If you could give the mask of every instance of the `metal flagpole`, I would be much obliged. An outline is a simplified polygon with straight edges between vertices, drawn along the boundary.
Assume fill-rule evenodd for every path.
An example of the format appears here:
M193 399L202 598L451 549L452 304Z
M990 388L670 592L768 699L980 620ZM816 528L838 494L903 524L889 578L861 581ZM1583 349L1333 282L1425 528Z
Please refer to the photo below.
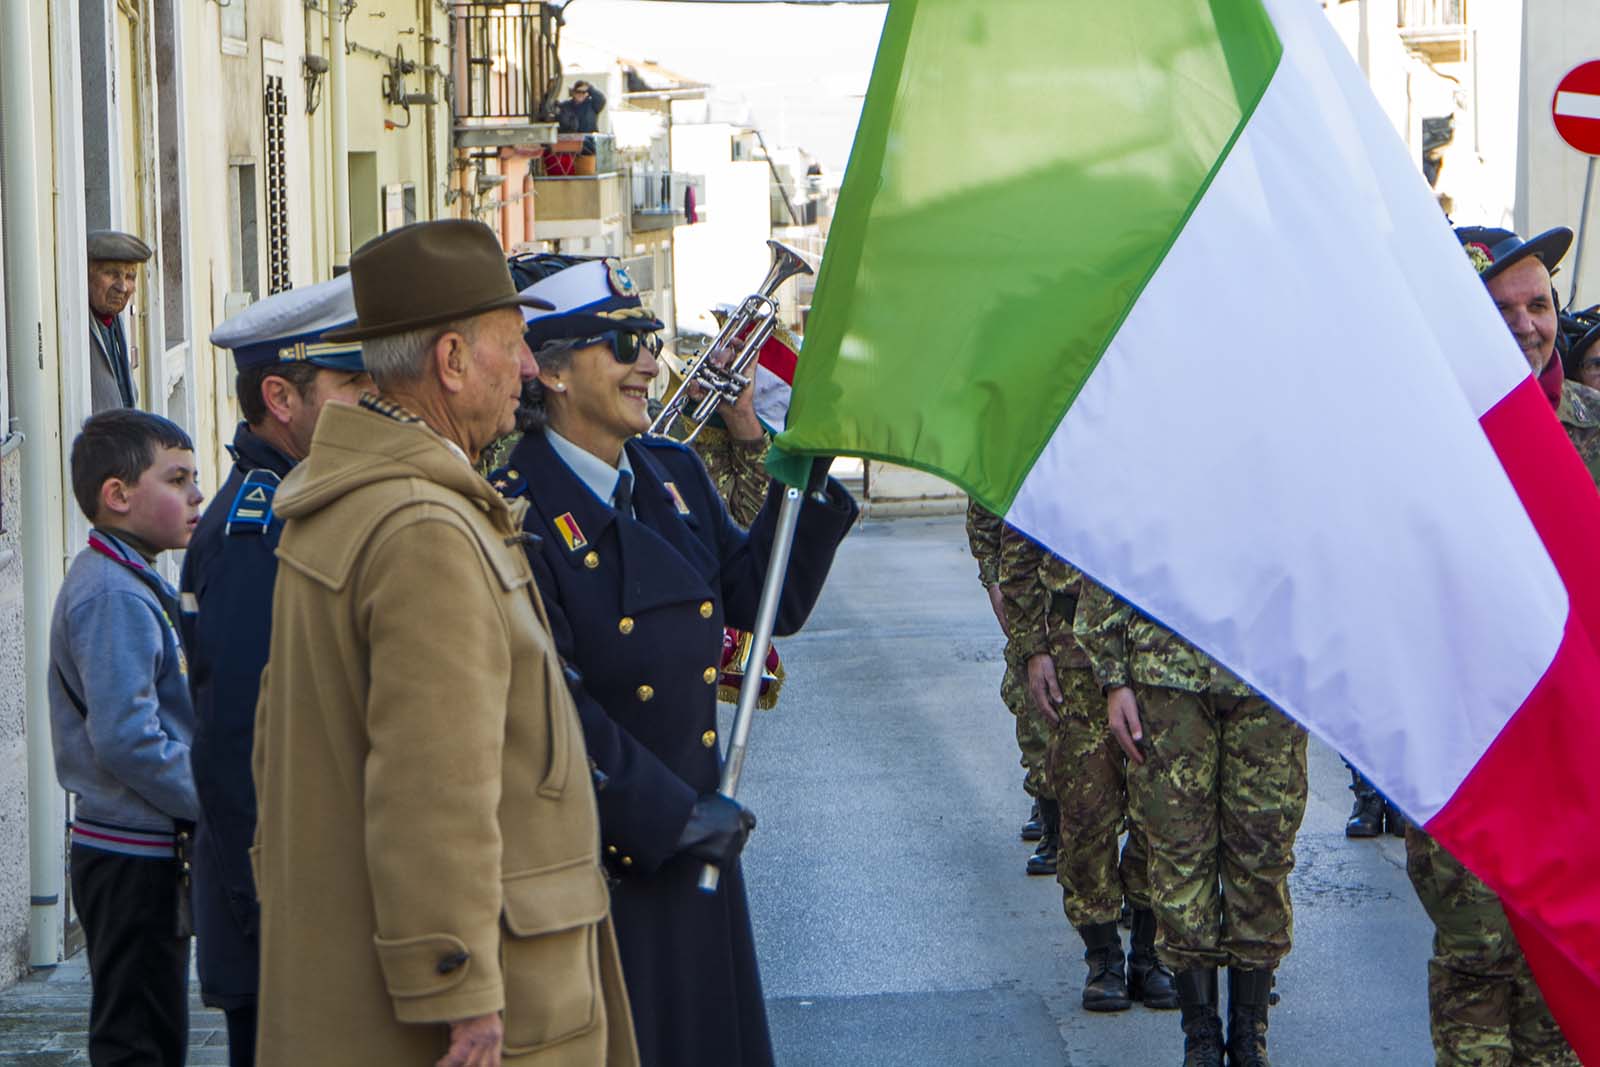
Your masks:
M790 559L794 536L803 502L802 491L792 486L786 489L781 506L754 629L723 771L718 792L732 800L735 796L741 775L764 668L775 624L777 610ZM719 886L720 870L715 864L706 863L698 883L701 891L713 894ZM825 478L829 460L823 459L814 463L808 491L819 483L818 469Z
M1589 220L1591 199L1595 178L1597 162L1600 162L1600 157L1590 155L1588 161L1586 179L1580 214L1575 253L1572 286L1567 310L1571 310L1577 299L1577 292L1583 266L1583 255Z

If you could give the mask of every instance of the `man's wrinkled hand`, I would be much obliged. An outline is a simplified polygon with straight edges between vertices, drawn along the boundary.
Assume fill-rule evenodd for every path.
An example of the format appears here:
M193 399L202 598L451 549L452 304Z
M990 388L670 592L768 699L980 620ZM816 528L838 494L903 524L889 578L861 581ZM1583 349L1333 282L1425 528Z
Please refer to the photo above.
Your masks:
M446 1054L437 1063L436 1067L500 1067L504 1028L499 1012L486 1015L457 1021L450 1023L450 1045Z
M1138 744L1143 738L1143 730L1134 693L1130 687L1123 686L1112 689L1107 695L1107 707L1108 725L1118 744L1134 764L1141 765L1145 758Z
M1027 660L1027 686L1034 704L1047 723L1054 727L1059 721L1059 714L1057 710L1064 700L1059 687L1053 657L1046 653L1037 653Z
M986 588L992 610L1003 634L1009 636L1007 626L1003 594L998 584Z

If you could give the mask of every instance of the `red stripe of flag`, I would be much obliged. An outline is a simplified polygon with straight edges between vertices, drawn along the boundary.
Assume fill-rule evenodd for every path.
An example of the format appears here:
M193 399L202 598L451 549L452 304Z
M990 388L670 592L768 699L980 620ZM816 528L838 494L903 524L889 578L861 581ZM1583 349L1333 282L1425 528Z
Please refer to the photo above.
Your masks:
M1593 758L1600 748L1600 559L1600 494L1534 380L1528 378L1485 415L1480 422L1566 586L1570 610L1562 641L1547 672L1446 805L1425 829L1501 895L1528 961L1556 1019L1583 1063L1600 1063L1600 912L1600 776L1593 773Z

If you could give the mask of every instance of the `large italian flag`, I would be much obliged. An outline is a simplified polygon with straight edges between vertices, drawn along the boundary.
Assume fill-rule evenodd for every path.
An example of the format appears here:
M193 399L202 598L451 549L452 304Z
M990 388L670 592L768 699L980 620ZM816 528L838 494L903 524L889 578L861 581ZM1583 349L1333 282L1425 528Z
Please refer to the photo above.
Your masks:
M821 274L781 446L791 452L881 457L941 474L1224 662L1370 775L1385 792L1503 895L1556 1015L1587 1062L1600 1063L1600 635L1600 498L1413 164L1314 0L893 0Z

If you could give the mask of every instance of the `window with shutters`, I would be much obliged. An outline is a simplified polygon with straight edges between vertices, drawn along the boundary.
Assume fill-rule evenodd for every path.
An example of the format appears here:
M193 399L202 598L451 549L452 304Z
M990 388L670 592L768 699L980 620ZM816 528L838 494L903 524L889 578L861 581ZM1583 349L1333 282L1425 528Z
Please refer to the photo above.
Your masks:
M268 263L268 295L291 289L288 223L288 200L285 135L285 125L288 107L283 77L267 75L265 79L265 162L266 166L265 199Z

